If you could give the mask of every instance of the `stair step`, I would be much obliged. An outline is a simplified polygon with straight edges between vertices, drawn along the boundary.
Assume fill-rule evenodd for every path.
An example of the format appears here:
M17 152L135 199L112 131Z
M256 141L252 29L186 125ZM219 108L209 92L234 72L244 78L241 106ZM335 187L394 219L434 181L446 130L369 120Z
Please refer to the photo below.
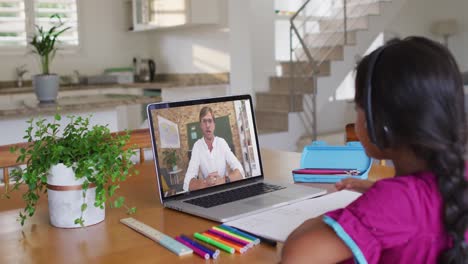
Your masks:
M344 32L344 21L341 17L341 19L324 19L320 21L319 22L320 33L321 32ZM351 18L347 19L347 31L363 30L367 30L368 28L368 17L366 16L361 16L363 17L359 17Z
M256 93L256 109L264 111L275 110L279 110L285 112L303 112L303 94L295 94L292 99L292 95L270 92L266 92L264 93Z
M347 7L348 6L359 5L363 5L367 4L383 2L391 2L391 0L346 0ZM335 7L339 7L343 6L343 2L341 1L340 1L335 4Z
M329 47L309 48L309 51L311 55L315 60L320 61L341 60L343 60L344 57L343 52L343 46L341 45L337 45L339 46ZM296 57L301 59L302 58L306 59L305 51L301 48L297 48L295 51Z
M288 120L289 114L288 112L280 111L272 111L268 110L266 111L257 109L256 112L256 117L257 129L261 131L271 130L280 131L288 131Z
M306 34L304 39L307 46L312 47L319 47L328 46L332 47L338 45L345 45L344 36L344 32L323 32L321 33L314 33ZM356 44L356 31L347 31L347 40L346 45L352 45Z
M289 130L285 129L257 129L258 134L270 134L277 133L286 132Z
M285 61L280 62L280 63L282 71L282 76L291 76L294 69L296 75L311 76L313 73L313 67L311 63L304 61L297 61L295 62ZM330 61L323 61L319 66L318 71L319 69L318 76L326 76L330 75L330 71L331 69L330 65Z
M347 17L350 18L355 17L359 17L371 15L379 15L380 13L380 2L374 2L372 3L368 3L360 4L348 5L347 3L347 11L346 9ZM333 8L332 13L331 11L330 17L337 18L343 18L344 14L344 11L342 6L338 6L338 7Z
M289 94L293 80L295 89L294 93L298 94L299 93L314 93L314 83L313 78L309 77L294 77L296 79L292 80L293 77L282 77L272 76L270 79L270 91L279 94Z

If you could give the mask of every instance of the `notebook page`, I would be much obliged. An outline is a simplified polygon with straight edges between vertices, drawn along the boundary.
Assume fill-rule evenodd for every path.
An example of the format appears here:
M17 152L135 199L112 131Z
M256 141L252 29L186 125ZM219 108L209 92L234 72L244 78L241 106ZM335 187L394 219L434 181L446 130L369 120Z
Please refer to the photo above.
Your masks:
M225 223L227 225L243 230L261 237L277 241L284 242L290 233L307 219L313 218L323 214L329 211L345 207L360 196L362 194L352 191L345 190L336 192L319 197L306 200L245 217Z

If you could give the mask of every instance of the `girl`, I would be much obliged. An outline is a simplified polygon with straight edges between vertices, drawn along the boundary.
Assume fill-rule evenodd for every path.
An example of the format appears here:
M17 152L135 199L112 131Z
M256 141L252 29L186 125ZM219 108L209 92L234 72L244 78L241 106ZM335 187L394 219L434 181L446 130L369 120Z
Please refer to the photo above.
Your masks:
M355 99L357 115L356 132L368 155L377 159L391 159L395 167L396 177L375 182L346 180L337 184L337 189L352 188L364 191L363 195L345 208L329 212L322 217L306 221L289 236L283 248L282 263L334 263L338 262L359 263L468 263L468 249L464 236L468 222L468 185L464 178L465 129L464 94L460 72L454 59L445 47L428 39L417 37L410 37L403 40L394 40L366 56L357 66Z

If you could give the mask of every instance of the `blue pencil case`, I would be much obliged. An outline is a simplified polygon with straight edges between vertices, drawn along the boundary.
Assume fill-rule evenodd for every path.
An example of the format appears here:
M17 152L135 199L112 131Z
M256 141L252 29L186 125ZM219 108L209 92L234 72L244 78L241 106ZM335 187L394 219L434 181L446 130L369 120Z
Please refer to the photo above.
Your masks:
M302 169L302 173L292 173L295 182L307 182L330 183L334 183L349 177L359 179L367 179L372 163L372 159L367 156L363 147L360 142L349 142L343 146L328 145L325 141L314 141L312 144L305 147L302 154L299 171ZM343 169L344 170L357 171L356 175L346 174L308 174L304 173L305 169L315 170L320 169L339 170Z

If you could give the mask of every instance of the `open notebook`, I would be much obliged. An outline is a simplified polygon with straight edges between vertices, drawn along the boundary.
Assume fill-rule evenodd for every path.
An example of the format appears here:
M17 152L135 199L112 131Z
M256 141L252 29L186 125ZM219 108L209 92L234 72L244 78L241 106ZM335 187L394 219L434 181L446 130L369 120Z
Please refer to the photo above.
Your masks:
M329 211L345 207L359 197L361 193L345 190L336 192L316 198L305 200L275 209L252 215L238 219L233 221L227 222L225 224L248 232L261 237L281 242L285 241L291 232L306 220L312 218L319 216Z

